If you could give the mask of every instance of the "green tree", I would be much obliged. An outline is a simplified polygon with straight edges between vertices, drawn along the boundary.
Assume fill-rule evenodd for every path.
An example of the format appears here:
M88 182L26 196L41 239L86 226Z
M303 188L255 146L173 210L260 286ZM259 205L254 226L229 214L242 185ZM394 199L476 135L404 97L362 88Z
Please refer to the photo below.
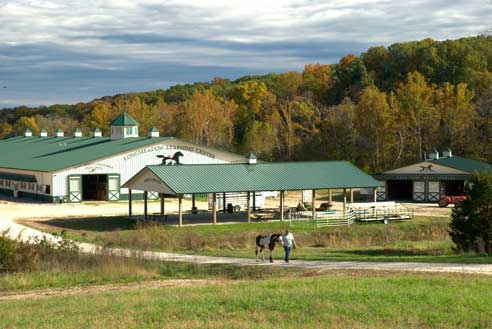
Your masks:
M458 206L453 209L449 233L456 246L456 250L462 252L492 253L492 172L477 174L473 176L470 182L470 188L467 194L467 198Z

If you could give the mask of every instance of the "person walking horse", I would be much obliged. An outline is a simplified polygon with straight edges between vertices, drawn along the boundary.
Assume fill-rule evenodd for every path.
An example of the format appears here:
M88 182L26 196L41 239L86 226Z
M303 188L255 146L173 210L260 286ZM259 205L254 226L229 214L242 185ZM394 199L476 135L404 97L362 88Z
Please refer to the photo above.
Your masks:
M291 248L296 249L296 244L295 239L292 233L290 233L288 229L287 229L282 237L283 245L285 253L285 257L284 259L286 263L289 263L289 259L291 250Z

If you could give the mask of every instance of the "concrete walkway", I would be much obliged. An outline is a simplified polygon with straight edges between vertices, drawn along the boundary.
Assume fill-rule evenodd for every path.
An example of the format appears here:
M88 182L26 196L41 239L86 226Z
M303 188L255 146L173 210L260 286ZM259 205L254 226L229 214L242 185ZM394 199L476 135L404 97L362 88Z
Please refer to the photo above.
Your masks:
M325 270L368 270L425 272L444 273L459 273L492 275L492 264L456 264L438 263L390 262L324 261L309 261L295 260L288 264L278 261L272 264L265 262L258 263L253 259L188 255L162 252L146 251L138 251L120 248L113 248L103 250L116 255L127 257L139 257L165 261L188 262L202 264L224 264L240 266L275 266ZM69 216L73 213L85 213L79 208L66 208L60 214L61 206L41 206L27 216L24 212L20 212L14 208L9 211L0 204L0 232L8 230L8 235L14 238L18 237L24 240L32 238L41 238L45 237L53 241L59 241L60 238L16 223L13 219L24 217L30 217L35 218L34 213L39 217L46 217L54 211L58 212L49 216L56 217ZM81 251L87 253L101 253L101 247L86 243L78 243ZM101 209L97 212L101 213Z

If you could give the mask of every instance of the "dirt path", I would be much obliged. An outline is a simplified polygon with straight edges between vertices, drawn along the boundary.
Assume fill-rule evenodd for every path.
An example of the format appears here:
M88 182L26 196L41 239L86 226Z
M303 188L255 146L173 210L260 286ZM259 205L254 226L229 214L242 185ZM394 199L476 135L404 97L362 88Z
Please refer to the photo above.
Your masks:
M8 293L0 293L0 301L11 300L38 299L42 298L71 296L75 295L88 294L117 291L127 291L145 289L153 289L165 287L188 286L219 284L223 284L225 281L213 280L204 280L188 279L186 280L164 280L143 282L139 282L119 284L110 284L62 288L42 289L25 291Z
M166 261L186 262L202 264L226 264L240 266L273 266L292 267L310 269L343 270L372 270L395 271L430 272L439 273L460 273L492 275L492 264L457 264L435 263L397 262L389 262L325 261L293 261L289 264L278 262L272 264L268 263L257 263L253 259L188 255L162 252L146 251L138 251L121 248L114 248L103 250L124 257L137 257ZM14 221L15 218L24 217L66 217L82 213L89 214L109 215L114 209L99 208L86 205L69 205L65 207L48 205L33 205L31 209L25 210L26 206L20 207L16 204L11 209L0 203L0 231L8 229L10 236L25 239L46 237L55 241L59 238L32 228L26 227ZM86 243L78 243L81 251L87 253L101 253L101 247ZM118 204L120 213L125 210Z

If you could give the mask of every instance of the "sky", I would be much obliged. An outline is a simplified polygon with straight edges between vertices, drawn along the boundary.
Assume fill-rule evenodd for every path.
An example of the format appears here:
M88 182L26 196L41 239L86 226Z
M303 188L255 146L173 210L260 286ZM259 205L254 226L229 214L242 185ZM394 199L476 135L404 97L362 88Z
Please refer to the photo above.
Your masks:
M375 45L389 45L396 42L424 39L428 37L439 40L476 35L488 30L492 21L492 0L427 0L324 0L143 0L139 1L123 0L0 0L0 108L22 105L48 105L58 103L75 103L118 93L153 90L178 84L212 80L216 76L234 79L243 75L302 70L306 63L334 63L348 53L358 54Z

